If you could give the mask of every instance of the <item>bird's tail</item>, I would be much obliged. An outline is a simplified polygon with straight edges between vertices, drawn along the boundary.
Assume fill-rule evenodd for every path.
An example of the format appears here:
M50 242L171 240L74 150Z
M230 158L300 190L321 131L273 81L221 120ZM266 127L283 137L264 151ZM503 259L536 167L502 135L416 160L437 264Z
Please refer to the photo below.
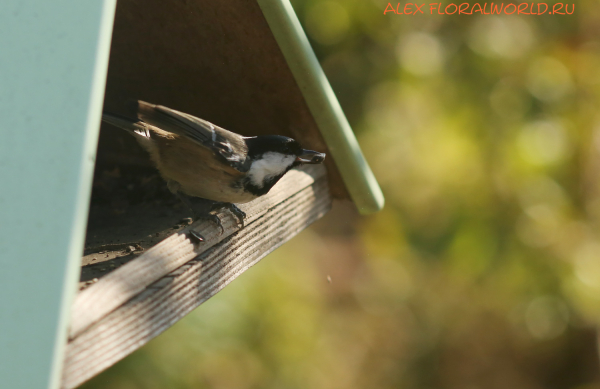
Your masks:
M148 125L144 123L137 119L131 119L124 116L119 115L107 112L103 112L102 117L102 121L127 131L135 135L140 135L149 138L150 136Z

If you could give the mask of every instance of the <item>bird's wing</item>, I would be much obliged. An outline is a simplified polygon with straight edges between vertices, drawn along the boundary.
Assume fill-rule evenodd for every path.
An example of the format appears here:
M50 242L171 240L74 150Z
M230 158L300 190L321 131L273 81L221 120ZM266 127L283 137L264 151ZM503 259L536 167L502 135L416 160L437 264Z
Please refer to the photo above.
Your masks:
M217 156L232 167L241 172L249 171L250 165L249 157L247 159L248 149L243 137L235 133L228 131L209 122L191 115L174 110L163 106L150 104L142 101L138 101L138 118L146 122L163 130L185 137L194 142L204 147L208 148Z
M150 125L138 120L133 120L123 116L116 114L107 112L103 112L102 117L102 121L108 123L125 130L135 135L144 137L145 138L150 138Z

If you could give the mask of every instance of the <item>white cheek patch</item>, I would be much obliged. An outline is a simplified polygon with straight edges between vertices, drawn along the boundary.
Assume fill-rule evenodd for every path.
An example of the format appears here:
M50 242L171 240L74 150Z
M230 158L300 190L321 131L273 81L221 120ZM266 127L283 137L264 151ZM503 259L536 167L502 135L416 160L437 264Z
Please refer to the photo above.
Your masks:
M258 187L262 187L265 179L271 178L277 176L286 171L287 168L293 164L296 158L295 156L287 155L275 152L268 152L263 154L262 158L253 162L248 173L248 175L252 184Z

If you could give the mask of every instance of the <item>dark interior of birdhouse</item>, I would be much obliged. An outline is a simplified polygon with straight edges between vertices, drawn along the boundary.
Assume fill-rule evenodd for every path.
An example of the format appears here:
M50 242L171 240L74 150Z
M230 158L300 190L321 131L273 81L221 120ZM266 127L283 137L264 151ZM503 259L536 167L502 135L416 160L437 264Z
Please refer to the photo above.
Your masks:
M297 84L259 7L256 2L219 2L204 0L165 2L157 0L119 0L116 10L104 104L104 110L135 118L135 101L140 100L162 105L203 118L229 130L245 135L279 134L295 138L306 148L327 152L327 148ZM149 159L147 154L127 132L102 123L98 147L81 280L82 288L135 257L167 236L191 223L190 212L168 189ZM332 196L347 199L347 193L332 159L326 160Z

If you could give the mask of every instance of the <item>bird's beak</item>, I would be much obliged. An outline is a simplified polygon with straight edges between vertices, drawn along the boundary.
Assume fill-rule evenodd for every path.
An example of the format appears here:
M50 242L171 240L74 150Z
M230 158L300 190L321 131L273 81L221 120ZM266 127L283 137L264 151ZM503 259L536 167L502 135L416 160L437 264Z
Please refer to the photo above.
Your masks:
M325 158L326 154L317 152L315 151L307 150L303 150L301 154L297 156L296 161L301 163L310 164L319 164L323 162Z

